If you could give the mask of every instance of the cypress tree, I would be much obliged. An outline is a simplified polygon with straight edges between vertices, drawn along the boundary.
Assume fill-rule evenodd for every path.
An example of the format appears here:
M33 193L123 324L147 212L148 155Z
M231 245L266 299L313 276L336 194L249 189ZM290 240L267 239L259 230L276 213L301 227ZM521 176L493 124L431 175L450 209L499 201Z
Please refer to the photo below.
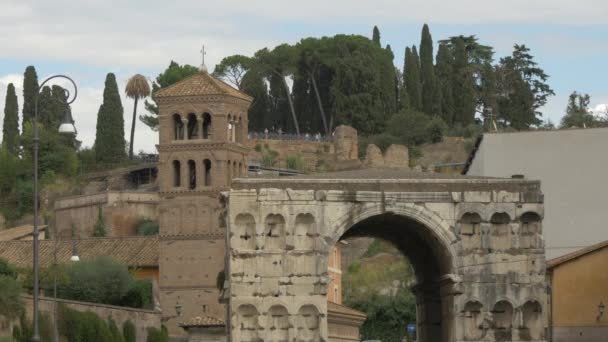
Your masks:
M2 145L12 154L16 156L18 147L19 128L18 115L18 104L14 86L13 83L9 83L7 89L4 112L3 127L3 134Z
M43 125L45 129L52 129L53 125L51 124L53 115L55 108L54 100L52 96L52 92L50 86L44 86L40 92L38 99L38 106L39 122ZM31 119L33 121L33 115Z
M441 117L450 127L454 125L454 102L452 84L452 80L454 72L453 61L453 57L451 51L446 44L441 43L439 46L436 59L436 70L437 88L440 92L441 109L440 114Z
M106 77L103 98L103 102L99 109L97 120L96 130L95 149L96 161L100 163L116 163L124 160L126 156L125 147L123 109L114 73L109 73Z
M430 115L439 114L434 111L436 108L438 92L436 90L436 81L433 63L433 44L431 35L427 24L424 24L421 35L420 52L421 75L422 89L422 111Z
M455 122L462 124L464 127L474 122L475 109L475 91L473 83L473 78L469 66L467 54L464 41L462 38L457 38L454 50L454 72L453 87L454 109Z
M34 66L28 66L24 72L23 89L23 106L22 110L23 118L23 127L25 127L25 123L32 120L34 116L35 97L38 90L38 80L36 71ZM24 130L22 127L22 131Z
M421 110L422 104L421 93L420 74L418 56L415 46L411 48L406 48L404 79L405 86L407 94L409 107L416 110Z
M381 47L380 37L380 33L378 27L376 26L374 26L373 30L373 34L372 41L379 47Z

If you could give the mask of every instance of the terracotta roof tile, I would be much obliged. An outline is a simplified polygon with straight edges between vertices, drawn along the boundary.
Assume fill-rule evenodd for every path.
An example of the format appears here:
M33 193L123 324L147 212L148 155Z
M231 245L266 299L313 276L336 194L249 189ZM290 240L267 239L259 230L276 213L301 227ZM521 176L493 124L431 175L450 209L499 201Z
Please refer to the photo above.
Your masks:
M232 87L226 83L212 76L206 72L200 72L167 87L161 89L153 95L157 98L187 96L210 95L221 95L230 96L249 101L252 101L252 98L244 93Z
M190 319L184 322L179 324L182 327L215 327L226 326L223 320L214 317L208 316L198 316Z
M89 260L101 256L108 256L131 267L158 267L159 261L159 244L157 236L151 237L96 238L82 239L76 240L77 252L81 260ZM32 240L24 241L0 241L0 258L4 258L10 263L18 267L31 267L33 258ZM55 245L54 240L39 240L39 258L41 267L46 267L52 265ZM57 245L57 257L59 263L64 263L69 261L72 254L72 240L58 240Z

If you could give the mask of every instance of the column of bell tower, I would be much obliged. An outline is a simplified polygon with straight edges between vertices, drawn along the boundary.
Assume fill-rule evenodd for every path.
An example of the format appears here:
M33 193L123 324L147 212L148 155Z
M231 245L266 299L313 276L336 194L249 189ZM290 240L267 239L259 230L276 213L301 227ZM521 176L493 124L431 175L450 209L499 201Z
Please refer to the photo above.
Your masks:
M163 321L172 336L185 335L178 324L198 316L210 316L225 320L225 306L219 301L220 293L216 285L218 277L224 268L225 242L225 209L220 200L220 192L228 190L233 178L243 176L247 169L238 165L247 165L248 150L246 146L247 130L247 110L253 99L208 74L204 69L198 73L157 92L154 97L159 106L159 181L161 202L159 206L160 236L160 247L159 260L160 272L159 287ZM184 133L180 136L177 132L180 128L178 123L182 124ZM235 121L234 126L229 128L230 120ZM196 117L197 123L188 122ZM235 173L232 165L237 165Z

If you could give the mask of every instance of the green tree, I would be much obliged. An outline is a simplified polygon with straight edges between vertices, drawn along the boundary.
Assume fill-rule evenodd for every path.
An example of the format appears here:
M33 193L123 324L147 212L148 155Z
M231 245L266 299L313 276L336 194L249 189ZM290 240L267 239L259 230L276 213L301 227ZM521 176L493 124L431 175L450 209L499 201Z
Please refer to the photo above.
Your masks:
M117 326L116 323L110 315L108 318L107 326L108 324L108 329L112 339L112 341L117 342L125 342L125 339L120 331Z
M133 158L133 151L135 130L137 106L140 99L147 98L150 94L150 88L148 82L144 76L139 74L132 76L127 83L125 90L126 95L134 100L134 104L132 121L130 138L129 145L129 159L132 160Z
M58 133L57 129L48 129L42 122L39 126L39 173L42 175L50 171L70 177L75 175L78 169L78 161L75 149L71 141L72 138ZM24 130L20 138L21 144L23 147L25 168L33 167L33 125L31 121L24 126Z
M18 281L11 276L4 275L0 275L0 318L12 319L18 318L24 311L24 305L21 299L21 287Z
M266 128L271 127L269 111L269 105L268 88L266 83L259 71L254 69L255 70L250 70L244 75L240 84L242 89L241 90L253 98L253 101L248 110L249 130L252 131L262 132Z
M137 337L135 325L129 320L128 320L123 323L123 337L124 335L125 342L136 342L136 337Z
M440 43L438 49L436 61L436 70L437 88L439 89L441 106L440 117L451 127L454 123L454 109L453 86L452 84L454 71L453 62L453 56L450 49L445 43Z
M428 141L427 131L427 127L430 117L424 113L410 109L408 109L392 116L387 123L387 132L393 136L398 137L402 143L408 146L419 145Z
M18 151L19 124L18 111L18 103L14 85L10 82L7 89L4 112L3 127L3 133L2 144L8 151L14 155L16 155Z
M475 115L476 100L473 76L470 68L464 39L460 38L455 40L454 49L454 69L452 85L454 90L452 92L454 100L454 122L459 123L465 126L473 123Z
M161 74L160 73L152 84L152 98L150 102L146 100L145 103L145 108L151 114L145 115L140 115L139 119L146 125L150 127L154 131L158 130L158 107L154 100L154 94L162 88L167 87L184 79L199 72L197 67L185 64L181 65L173 61L171 61L169 66Z
M242 82L247 73L253 65L253 60L249 57L241 55L232 55L222 59L220 63L215 66L213 74L217 77L226 81L232 84L240 90L243 90Z
M433 41L427 24L424 24L421 35L420 52L420 62L421 68L420 73L420 77L422 85L422 111L430 115L440 114L435 112L438 101L438 93L436 89L437 84L433 64Z
M580 128L587 127L587 128L599 126L598 121L589 110L590 96L587 94L583 94L575 91L570 94L566 110L566 114L562 117L560 128L569 128L576 127Z
M116 163L125 159L125 151L124 126L123 109L114 73L109 73L106 77L103 98L103 102L100 107L97 118L95 146L95 152L97 163Z
M374 26L373 28L372 41L379 47L381 47L381 41L380 32L377 26Z
M408 103L408 107L409 107L415 110L422 110L422 101L420 77L419 63L417 53L415 53L415 47L410 48L407 46L405 54L404 79L405 89L407 93Z
M23 116L22 127L23 132L25 124L33 119L34 115L35 97L38 92L38 79L36 71L34 66L28 66L24 72L23 89L23 103L22 112Z

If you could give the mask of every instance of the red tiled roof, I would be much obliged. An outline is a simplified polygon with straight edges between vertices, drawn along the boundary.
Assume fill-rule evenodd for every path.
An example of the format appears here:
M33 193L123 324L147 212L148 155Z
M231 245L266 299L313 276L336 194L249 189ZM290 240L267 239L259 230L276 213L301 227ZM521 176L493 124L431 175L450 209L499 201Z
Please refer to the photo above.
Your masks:
M192 318L185 322L179 324L180 326L185 328L192 327L215 327L226 326L223 320L214 317L208 316L198 316Z
M5 241L16 240L32 235L33 229L33 225L24 225L16 227L2 230L0 230L0 241ZM39 226L38 228L40 232L44 232L47 226Z
M246 94L234 88L222 81L212 76L207 72L199 72L195 74L167 87L161 89L154 94L155 98L187 96L210 95L222 95L234 97L248 101L252 101L252 98Z
M157 236L145 237L136 237L106 238L92 238L76 240L77 253L81 260L93 259L99 256L108 256L131 267L158 267L159 261L159 245ZM19 267L32 267L33 253L32 241L20 240L22 241L0 241L0 258L6 259L9 263ZM55 248L55 240L39 240L39 258L41 267L47 267L52 265ZM71 240L58 240L57 245L57 258L59 263L64 263L69 261L72 254L73 245Z

